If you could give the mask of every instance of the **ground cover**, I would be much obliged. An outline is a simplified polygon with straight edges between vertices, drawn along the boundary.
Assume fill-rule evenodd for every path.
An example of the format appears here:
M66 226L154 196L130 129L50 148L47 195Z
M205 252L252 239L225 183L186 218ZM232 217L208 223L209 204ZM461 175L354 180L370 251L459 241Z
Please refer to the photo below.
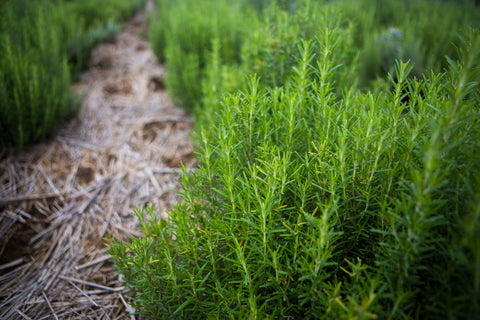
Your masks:
M176 171L180 162L192 165L192 148L188 137L193 122L182 109L176 108L166 94L164 88L165 68L158 63L143 36L147 33L146 12L142 11L131 20L117 36L93 50L88 70L82 73L73 87L74 91L83 97L83 105L78 117L59 125L58 133L48 140L34 145L25 146L23 152L1 147L0 156L0 319L132 319L129 314L133 309L125 288L107 253L105 237L112 236L119 240L141 235L135 228L139 220L131 214L135 207L153 203L160 211L167 211L178 198L172 190L178 188Z

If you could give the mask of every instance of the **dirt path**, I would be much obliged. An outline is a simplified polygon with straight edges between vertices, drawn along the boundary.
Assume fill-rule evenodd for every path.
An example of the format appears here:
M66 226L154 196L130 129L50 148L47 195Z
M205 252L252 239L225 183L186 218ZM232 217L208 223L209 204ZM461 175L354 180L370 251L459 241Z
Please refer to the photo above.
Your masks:
M21 154L5 153L0 155L0 319L130 319L128 299L106 251L105 238L111 236L121 240L137 234L134 228L138 220L131 214L135 207L152 203L163 215L177 199L172 189L178 189L176 172L181 162L191 166L193 161L192 148L189 138L191 119L180 109L175 107L164 92L163 77L166 71L157 62L147 43L141 36L145 31L145 13L138 13L113 41L100 46L93 53L91 69L84 73L74 89L85 95L84 106L79 117L64 126L53 140L33 147Z

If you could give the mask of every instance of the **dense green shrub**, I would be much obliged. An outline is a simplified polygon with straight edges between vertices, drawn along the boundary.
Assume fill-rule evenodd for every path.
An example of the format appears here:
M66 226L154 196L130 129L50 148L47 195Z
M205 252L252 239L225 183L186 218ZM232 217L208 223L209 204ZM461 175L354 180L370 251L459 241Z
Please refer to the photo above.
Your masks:
M353 74L357 64L355 49L353 45L352 24L346 20L344 14L333 4L326 4L321 2L297 1L297 10L291 14L274 4L265 10L261 26L246 39L242 49L242 65L248 74L257 74L264 86L280 87L295 73L293 68L297 62L296 54L299 46L304 39L317 39L322 41L313 42L314 53L320 56L327 56L334 63L345 63L344 68L334 74L335 80L345 81L345 85L350 85L352 77L341 79L348 70L349 75ZM327 49L322 45L325 40L331 42L331 48Z
M354 49L351 25L342 19L343 15L335 7L318 3L298 1L298 11L290 14L274 3L263 12L261 20L248 36L243 41L240 64L232 64L224 61L215 40L212 52L208 57L206 72L202 84L202 104L195 114L197 126L211 126L216 111L220 108L220 98L224 95L239 90L245 90L247 75L256 75L261 87L281 87L293 76L299 72L295 68L298 59L297 55L298 49L304 39L317 39L312 44L313 54L331 61L335 64L344 64L344 67L331 75L331 81L340 81L348 87L356 82L356 77L350 76L357 71L357 54ZM309 76L303 81L308 82L313 80L324 81L328 79L319 79ZM324 42L331 42L331 46L324 47Z
M0 73L0 127L2 143L11 143L21 148L29 143L46 138L58 125L61 120L75 112L78 106L72 101L70 74L66 55L59 49L62 45L62 40L58 36L54 22L58 16L54 5L44 1L37 1L28 5L20 17L7 8L2 20L8 28L3 27L1 36Z
M255 12L245 5L243 1L233 2L226 0L210 0L200 1L188 0L182 1L156 0L158 14L157 19L152 22L151 40L153 49L160 61L166 61L166 65L169 70L166 81L169 91L178 101L191 110L194 106L199 106L202 96L202 80L205 74L205 69L212 47L213 40L218 38L220 55L224 64L238 64L240 60L242 40L251 25L255 24L256 16Z
M115 35L119 29L116 24L144 2L144 0L112 0L103 2L101 7L94 1L40 1L8 1L1 4L0 43L0 144L13 144L20 149L26 145L46 138L51 135L63 120L77 112L80 104L78 97L73 97L70 86L71 81L86 64L95 45Z
M264 25L250 38L245 38L240 64L228 63L222 53L222 38L213 33L209 42L203 90L211 94L202 101L213 103L216 91L219 96L232 89L217 106L211 124L199 133L198 168L192 172L182 171L182 200L164 220L158 218L153 207L136 210L145 236L128 243L111 239L111 253L135 299L138 311L154 318L311 319L471 319L480 313L480 224L480 188L478 175L480 163L479 69L480 35L474 31L465 36L456 59L448 59L445 73L429 72L412 79L413 64L399 60L388 79L389 84L364 93L356 87L358 59L352 48L356 35L348 20L337 19L335 6L322 8L306 3L304 7L314 11L285 14L274 5L264 12L274 12L269 24ZM230 77L253 69L263 77L252 77L246 90L235 92L236 81ZM182 58L193 66L199 65L201 54L192 56L188 50ZM185 79L202 79L202 74L190 73ZM166 36L167 61L174 56L168 55L169 40ZM225 84L226 90L211 89ZM283 71L277 64L286 60ZM214 75L221 75L219 84ZM175 69L171 77L179 75Z
M355 76L350 76L350 82L356 82L362 88L367 89L380 85L390 85L384 80L389 72L393 74L396 59L412 61L414 68L409 76L420 78L423 73L430 70L441 72L446 66L444 55L457 59L455 47L457 33L472 27L480 27L480 12L475 9L473 2L467 2L461 5L451 2L427 1L362 0L356 1L312 1L306 0L286 1L237 1L234 7L224 1L190 1L156 0L158 10L153 18L150 38L156 54L160 60L166 62L169 72L166 86L173 97L194 112L198 121L203 122L206 115L213 114L218 107L218 96L244 88L246 75L258 74L261 86L282 86L292 74L297 47L303 39L312 39L325 36L323 30L328 27L338 33L330 35L338 40L337 45L343 52L335 51L348 65L348 70L355 69ZM321 48L315 48L316 54L322 54ZM255 7L258 13L246 8ZM338 72L335 77L343 77Z
M388 0L360 0L358 1L339 1L339 6L344 14L353 22L356 33L355 38L356 46L361 50L362 69L361 80L363 86L369 86L370 82L378 77L384 78L387 73L393 73L396 59L410 60L415 63L415 67L411 75L421 78L421 74L429 69L441 73L447 66L444 58L446 55L457 59L455 46L458 42L457 34L471 27L480 28L480 11L471 0L460 4L456 1L419 0L406 0L402 1Z

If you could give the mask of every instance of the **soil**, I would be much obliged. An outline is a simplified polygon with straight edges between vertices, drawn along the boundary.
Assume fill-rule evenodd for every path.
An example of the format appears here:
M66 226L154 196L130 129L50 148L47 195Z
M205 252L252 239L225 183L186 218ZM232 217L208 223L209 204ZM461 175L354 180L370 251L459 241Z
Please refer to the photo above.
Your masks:
M103 44L94 50L90 68L82 74L80 82L74 85L74 90L84 96L84 105L78 117L65 124L50 141L32 146L23 152L2 151L0 157L0 319L135 319L130 298L108 255L107 238L128 240L133 236L142 236L136 229L138 220L132 212L137 208L152 204L160 217L164 217L178 199L178 173L181 163L191 169L195 164L189 135L193 122L184 111L174 105L165 92L164 77L167 71L157 61L147 42L142 36L148 32L145 21L146 11L152 10L150 2L145 10L135 15L125 28L113 41Z

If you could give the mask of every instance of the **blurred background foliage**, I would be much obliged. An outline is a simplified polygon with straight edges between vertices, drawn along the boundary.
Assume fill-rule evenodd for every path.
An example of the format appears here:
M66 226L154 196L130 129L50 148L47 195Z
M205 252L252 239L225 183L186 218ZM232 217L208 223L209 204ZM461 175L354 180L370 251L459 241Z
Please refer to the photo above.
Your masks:
M388 0L348 0L326 1L293 0L289 1L251 0L236 1L234 5L225 0L189 1L155 0L158 10L151 18L150 42L160 61L165 62L169 71L168 88L173 97L190 110L211 106L211 97L224 89L241 88L247 74L258 74L262 84L281 86L291 74L297 48L302 39L313 39L319 36L326 27L338 26L351 34L348 39L337 39L341 41L349 41L348 45L341 44L349 58L341 60L356 70L358 77L354 78L360 88L368 89L378 85L389 85L384 80L388 73L393 73L395 59L410 60L414 65L411 76L421 77L422 73L429 71L442 72L447 66L445 55L455 59L459 33L480 26L480 11L473 1L464 1L406 0L402 1ZM206 98L209 106L202 104Z
M94 46L114 36L120 29L120 23L145 4L145 0L109 0L100 2L91 0L50 1L46 0L31 1L25 0L3 1L0 6L0 144L11 145L21 149L28 144L36 142L51 136L62 121L71 116L75 115L81 105L80 98L73 95L71 89L71 82L87 64Z

